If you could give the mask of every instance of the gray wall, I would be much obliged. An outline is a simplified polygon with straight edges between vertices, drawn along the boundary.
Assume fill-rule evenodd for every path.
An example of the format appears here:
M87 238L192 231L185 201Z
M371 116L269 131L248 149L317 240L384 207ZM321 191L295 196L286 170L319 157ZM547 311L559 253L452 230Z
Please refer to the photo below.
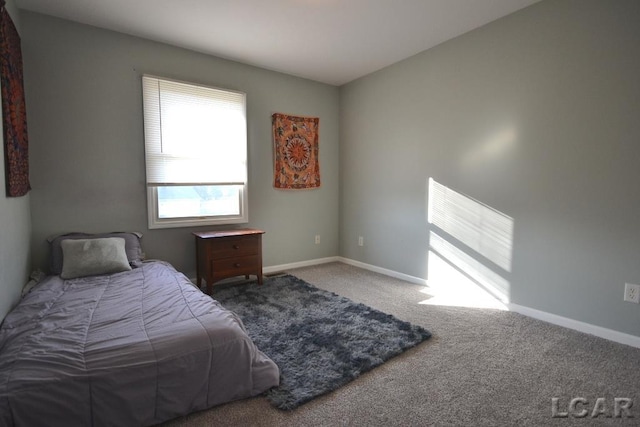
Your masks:
M338 255L339 204L338 88L209 56L178 48L33 13L22 12L25 73L32 159L33 262L35 266L46 267L48 252L45 238L53 234L77 230L90 232L124 230L137 230L144 233L143 242L147 257L167 260L183 272L191 275L195 271L193 227L165 230L147 230L147 224L141 90L141 73L147 73L247 92L249 159L249 226L266 230L263 245L265 266L276 265ZM283 192L273 189L271 115L276 112L320 117L320 153L322 187L316 190ZM321 234L321 245L314 245L315 234Z
M341 253L345 257L427 279L430 224L425 221L428 177L484 203L513 218L514 229L511 271L498 271L510 284L510 299L512 303L640 336L640 305L623 302L624 282L640 283L640 24L640 1L628 1L547 0L342 87L340 92L341 116ZM449 242L496 271L495 267L446 234ZM364 236L365 246L357 246L357 235Z
M0 151L0 319L3 319L6 314L19 299L21 289L28 280L30 265L30 248L31 226L29 195L17 198L7 198L5 190L5 170L4 147ZM23 33L20 23L20 18L13 0L8 0L6 7L19 33ZM0 138L3 138L4 132L2 128L2 123L0 119ZM30 119L27 115L27 123L30 124Z

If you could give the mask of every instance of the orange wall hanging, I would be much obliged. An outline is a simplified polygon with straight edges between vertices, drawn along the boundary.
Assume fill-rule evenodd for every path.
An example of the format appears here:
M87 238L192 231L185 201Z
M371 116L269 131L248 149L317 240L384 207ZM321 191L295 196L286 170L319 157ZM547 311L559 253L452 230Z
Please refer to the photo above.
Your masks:
M275 164L274 169L274 187L280 189L307 189L320 187L319 153L318 140L319 118L293 116L279 113L274 113L272 119Z

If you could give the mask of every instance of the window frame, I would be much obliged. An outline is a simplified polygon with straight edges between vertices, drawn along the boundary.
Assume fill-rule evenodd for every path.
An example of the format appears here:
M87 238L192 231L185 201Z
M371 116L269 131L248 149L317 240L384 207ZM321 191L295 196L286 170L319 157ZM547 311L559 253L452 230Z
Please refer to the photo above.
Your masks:
M142 95L143 101L144 130L145 148L145 184L147 190L148 229L175 228L214 225L237 224L248 223L248 139L247 130L248 126L246 112L246 93L212 86L194 82L189 82L147 74L143 74L141 79L143 87ZM149 112L145 92L145 78L192 86L198 88L215 90L242 96L242 111L244 119L244 162L243 179L239 181L235 179L223 182L174 183L166 185L149 183L147 168L147 157L148 135L153 132L162 133L162 127L156 127L150 133L148 127L153 125L147 119L147 114L157 114L159 118L160 112ZM220 215L160 218L159 209L158 188L176 186L192 186L233 185L240 186L239 193L239 215Z

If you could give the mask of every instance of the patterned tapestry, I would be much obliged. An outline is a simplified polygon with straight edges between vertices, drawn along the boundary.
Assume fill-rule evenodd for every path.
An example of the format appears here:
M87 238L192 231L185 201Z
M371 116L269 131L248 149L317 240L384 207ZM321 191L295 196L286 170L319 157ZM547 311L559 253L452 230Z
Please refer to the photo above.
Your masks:
M28 163L28 143L23 78L22 56L19 36L10 16L4 7L4 1L0 1L2 8L0 15L0 76L3 117L6 195L10 197L24 196L30 189Z
M280 189L307 189L320 187L319 153L318 140L319 118L301 117L275 113L272 117L275 162L274 171L274 187Z

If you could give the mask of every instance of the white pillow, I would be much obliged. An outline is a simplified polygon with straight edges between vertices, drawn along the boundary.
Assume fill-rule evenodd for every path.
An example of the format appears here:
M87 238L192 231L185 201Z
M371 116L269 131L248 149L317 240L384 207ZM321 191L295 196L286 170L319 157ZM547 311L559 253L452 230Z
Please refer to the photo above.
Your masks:
M63 240L61 244L63 255L63 264L62 271L60 275L63 279L70 279L87 276L112 274L119 272L131 270L127 257L125 249L125 239L121 238L99 238L95 239L71 239Z

